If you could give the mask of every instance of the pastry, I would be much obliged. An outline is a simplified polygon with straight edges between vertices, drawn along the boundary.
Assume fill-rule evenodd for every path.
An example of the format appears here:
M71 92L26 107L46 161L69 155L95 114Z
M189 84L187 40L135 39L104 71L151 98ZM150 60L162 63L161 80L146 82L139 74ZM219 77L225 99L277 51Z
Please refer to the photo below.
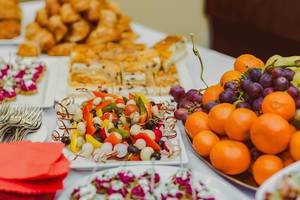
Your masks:
M0 27L2 27L0 31L0 39L11 39L16 37L20 35L21 29L21 23L20 25L21 19L21 12L17 1L13 0L0 0Z
M45 7L37 11L35 21L28 24L25 32L26 40L36 42L40 47L42 53L47 53L53 55L61 55L61 52L56 53L57 49L56 47L61 47L61 45L65 43L88 44L94 45L111 43L112 42L116 44L127 43L125 44L133 43L137 36L132 30L130 26L131 19L126 16L118 9L116 5L107 0L46 0ZM62 55L66 55L69 51L64 51ZM31 56L32 54L26 55L26 51L22 56ZM64 48L67 45L62 45Z
M0 101L10 101L15 100L18 94L32 95L37 92L37 85L39 80L42 76L46 68L44 63L34 61L30 63L26 63L19 59L17 57L14 63L8 63L3 60L0 60L0 67L1 71L0 76Z

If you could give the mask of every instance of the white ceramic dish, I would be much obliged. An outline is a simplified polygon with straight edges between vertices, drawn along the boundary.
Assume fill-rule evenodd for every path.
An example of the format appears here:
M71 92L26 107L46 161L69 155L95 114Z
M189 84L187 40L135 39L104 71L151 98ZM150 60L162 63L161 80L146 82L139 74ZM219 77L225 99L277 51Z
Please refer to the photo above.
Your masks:
M266 181L265 182L264 184L260 186L255 196L255 199L258 200L264 200L265 195L267 192L271 192L274 191L275 188L278 183L283 176L292 172L300 172L300 163L299 161L295 163L294 163L287 167L275 174Z
M24 40L25 32L25 28L27 24L33 21L34 21L36 12L39 9L43 7L44 3L43 1L34 1L32 2L20 3L21 10L22 14L21 31L21 33L18 37L11 39L0 39L0 45L17 45L23 42Z
M217 200L241 200L246 198L242 193L229 184L224 183L214 177L208 175L197 171L193 172L194 181L200 181L204 182L209 190L213 193ZM65 200L70 199L70 196L74 188L83 185L93 178L108 171L106 170L100 171L90 176L88 176L79 180L69 188L65 188L62 192L58 199L59 200ZM160 174L161 180L160 185L157 190L158 194L161 191L162 187L167 180L179 169L179 167L163 166L155 166L156 172ZM132 171L135 175L139 175L152 166L128 166L124 168L126 168ZM112 172L116 172L120 170L120 168L114 168L108 170ZM100 200L101 198L95 198Z
M105 163L97 163L90 159L85 158L81 157L77 157L75 161L74 159L76 155L72 153L69 149L65 148L64 148L63 152L64 154L70 161L71 162L70 167L77 170L90 170L98 166L99 167L104 168L117 167L126 163L126 165L150 165L153 163L150 161L109 161ZM179 140L179 144L182 150L182 163L184 164L188 163L188 158L187 154L182 138L179 128L176 125L177 139ZM180 156L179 156L166 160L162 160L154 162L158 165L180 165Z

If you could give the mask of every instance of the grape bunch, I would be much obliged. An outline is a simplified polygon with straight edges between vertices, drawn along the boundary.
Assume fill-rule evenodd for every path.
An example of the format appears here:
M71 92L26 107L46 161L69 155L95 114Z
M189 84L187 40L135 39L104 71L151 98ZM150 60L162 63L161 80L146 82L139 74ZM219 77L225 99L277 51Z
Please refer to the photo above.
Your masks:
M224 92L221 93L219 99L221 103L235 103L237 108L248 108L253 110L259 113L261 111L261 107L264 97L271 93L275 91L286 91L293 97L298 108L300 107L300 94L299 89L292 84L294 77L295 72L293 70L286 68L275 68L271 70L267 70L263 71L259 68L252 68L243 74L242 79L238 82L231 81L224 84Z
M175 118L179 120L185 121L188 115L191 113L199 111L203 111L202 102L202 95L200 91L196 89L191 89L188 91L186 93L184 88L180 86L173 86L170 90L170 94L174 99L177 104L177 109L174 113Z

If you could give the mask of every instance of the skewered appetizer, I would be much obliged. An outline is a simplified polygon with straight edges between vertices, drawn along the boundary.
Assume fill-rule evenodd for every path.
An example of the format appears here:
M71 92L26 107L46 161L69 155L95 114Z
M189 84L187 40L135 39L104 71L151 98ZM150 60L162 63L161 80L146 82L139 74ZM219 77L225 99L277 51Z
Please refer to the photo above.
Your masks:
M40 78L42 77L43 73L46 69L46 65L43 63L35 60L27 63L23 60L16 58L14 63L7 62L2 59L0 61L0 102L6 101L10 101L15 100L17 94L31 95L37 93L37 85Z
M300 195L300 173L298 172L293 172L284 176L283 176L277 184L274 190L271 192L266 193L265 198L265 200L271 200L290 199L299 199Z
M185 168L180 168L173 176L169 177L162 187L160 187L161 183L161 177L155 170L149 169L139 175L134 175L134 173L128 170L121 170L118 172L105 171L99 175L96 176L91 182L79 187L75 188L71 194L70 200L91 200L100 198L107 200L121 200L125 199L142 200L154 200L158 199L165 200L178 199L193 200L191 199L200 200L215 200L215 198L211 191L201 182L196 182L196 185L192 184L192 174L190 170ZM124 177L127 177L129 181L124 181Z
M177 134L175 130L176 120L170 115L174 108L169 102L157 103L151 102L141 94L131 94L127 97L123 97L99 91L92 91L93 97L80 105L66 99L61 102L57 102L55 105L59 122L63 125L59 128L65 131L61 137L57 131L53 133L53 139L62 141L66 143L68 149L77 156L92 159L96 162L106 162L110 160L124 160L137 161L141 160L146 161L153 159L158 160L167 160L175 158L180 150L178 142L176 138Z

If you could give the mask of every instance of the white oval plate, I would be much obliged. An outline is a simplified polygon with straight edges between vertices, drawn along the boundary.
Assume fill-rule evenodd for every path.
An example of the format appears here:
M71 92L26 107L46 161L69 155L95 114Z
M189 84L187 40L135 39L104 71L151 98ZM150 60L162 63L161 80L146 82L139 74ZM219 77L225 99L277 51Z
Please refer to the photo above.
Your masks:
M277 173L276 173L263 183L264 184L260 186L255 196L255 199L258 200L264 200L265 194L268 192L272 192L275 188L278 183L283 176L292 172L300 172L300 163L299 161L295 163L294 163L287 167Z
M207 188L212 192L217 200L232 200L237 199L241 200L247 198L239 190L235 189L232 185L224 183L214 177L208 175L197 171L193 171L193 179L196 183L196 181L201 181L206 184ZM103 173L108 172L106 171L116 172L120 170L120 168L114 168L112 169L100 171L96 173L91 176L87 176L77 181L76 183L69 187L64 189L58 198L58 200L65 200L70 199L70 196L74 188L83 185L88 182L92 178ZM155 166L156 172L160 174L161 180L160 186L156 189L159 194L164 184L171 176L175 174L179 167L163 166ZM123 168L131 170L135 175L139 175L152 166L128 166Z

